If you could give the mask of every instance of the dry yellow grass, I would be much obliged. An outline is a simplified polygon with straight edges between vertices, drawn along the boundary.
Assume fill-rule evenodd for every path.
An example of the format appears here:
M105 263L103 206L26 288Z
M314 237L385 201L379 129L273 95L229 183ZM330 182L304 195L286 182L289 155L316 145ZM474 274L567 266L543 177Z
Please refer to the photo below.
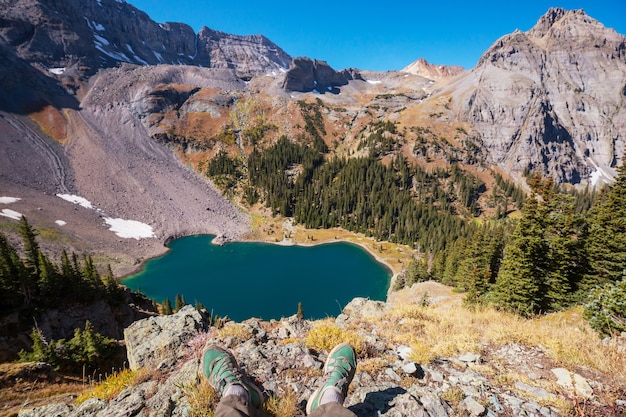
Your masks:
M126 388L137 384L147 375L147 371L143 370L139 371L133 371L129 369L124 369L109 376L102 382L94 385L87 391L79 396L76 400L77 404L81 404L88 399L93 398L103 399L109 401L117 396L122 391Z
M264 404L263 409L265 413L273 417L292 417L299 414L298 403L298 396L293 390L289 390L287 393L281 396L270 396Z
M350 343L358 354L364 353L366 349L365 343L361 337L356 332L348 330L341 329L334 324L334 319L326 319L314 323L313 327L307 335L305 339L306 346L310 349L318 351L330 351L337 345L345 342Z
M185 396L190 405L190 415L194 417L213 417L215 408L216 408L220 398L216 391L208 382L207 378L201 378L198 383L184 386L182 389Z
M440 357L447 357L468 352L480 353L488 346L502 346L513 343L529 347L540 347L555 366L560 366L571 369L583 368L603 374L610 378L626 381L626 356L619 352L617 345L603 343L599 336L587 324L582 317L582 308L578 307L566 311L530 319L486 307L469 309L458 304L458 297L449 290L450 297L447 301L426 307L405 304L394 307L379 318L372 319L372 325L376 325L384 338L395 343L407 344L413 348L415 361L427 362ZM411 291L416 292L420 289L415 287Z
M217 331L217 336L221 339L232 337L239 340L243 342L244 341L248 340L253 336L249 329L243 325L239 323L233 322L227 322L224 326Z

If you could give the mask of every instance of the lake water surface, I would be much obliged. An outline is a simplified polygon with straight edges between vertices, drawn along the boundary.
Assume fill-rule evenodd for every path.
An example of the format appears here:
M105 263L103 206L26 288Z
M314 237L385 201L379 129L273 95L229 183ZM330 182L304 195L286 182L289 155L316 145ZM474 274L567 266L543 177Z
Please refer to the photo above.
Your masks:
M346 304L355 297L364 297L376 300L385 300L392 272L359 246L342 242L305 247L243 242L230 243L220 246L211 244L212 234L177 239L169 244L170 251L166 255L148 261L140 273L123 280L123 284L159 301L169 298L173 305L176 294L184 295L186 302L193 305L198 300L209 310L222 317L227 316L236 321L257 317L267 320L290 316L297 312L298 303L302 302L305 318L315 319L338 315Z

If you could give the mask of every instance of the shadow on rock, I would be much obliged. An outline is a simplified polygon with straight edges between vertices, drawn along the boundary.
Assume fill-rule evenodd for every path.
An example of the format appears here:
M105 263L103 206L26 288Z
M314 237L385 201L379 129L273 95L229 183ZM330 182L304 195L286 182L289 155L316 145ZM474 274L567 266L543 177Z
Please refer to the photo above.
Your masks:
M399 396L407 393L406 389L399 387L391 387L380 391L375 391L367 393L362 403L356 404L348 408L357 415L361 417L378 416L386 413L392 408L394 408L395 399Z

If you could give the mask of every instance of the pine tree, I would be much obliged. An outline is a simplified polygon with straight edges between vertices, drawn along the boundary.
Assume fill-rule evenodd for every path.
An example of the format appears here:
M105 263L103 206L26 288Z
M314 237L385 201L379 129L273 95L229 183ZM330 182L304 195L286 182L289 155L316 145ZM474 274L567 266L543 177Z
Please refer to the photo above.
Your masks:
M304 315L303 306L301 302L298 302L296 317L301 320L304 319Z
M21 216L18 228L18 232L22 237L24 246L25 262L26 266L30 269L36 282L39 278L39 246L36 240L37 232L28 222L24 216Z
M0 233L0 304L4 307L10 308L20 305L24 300L23 295L20 291L21 287L20 278L24 274L23 265L15 249L9 243L4 235Z
M481 228L473 236L459 264L455 277L455 281L460 288L467 291L466 302L470 304L475 304L481 302L482 297L487 293L491 285L491 281L492 275L490 267L490 254L487 249L485 233L485 229Z
M184 295L178 294L176 294L175 299L175 303L174 312L177 312L181 310L186 304L185 300L184 299Z
M38 287L39 285L39 292L43 295L62 295L58 290L58 272L50 260L39 250L38 257L38 266L40 273Z
M161 313L164 315L171 315L173 312L171 302L169 298L166 298L161 305Z
M532 195L525 203L522 212L522 217L513 235L510 243L505 247L504 256L493 290L489 297L494 304L507 310L514 311L526 316L539 312L543 304L543 294L545 282L545 275L548 264L547 254L549 246L544 237L544 225L542 221L543 215L536 196Z
M582 289L589 289L597 285L603 285L609 283L614 283L622 279L626 266L626 165L626 155L624 155L622 165L617 168L618 174L615 182L604 189L589 213L589 235L587 241L587 249L591 270L585 277Z

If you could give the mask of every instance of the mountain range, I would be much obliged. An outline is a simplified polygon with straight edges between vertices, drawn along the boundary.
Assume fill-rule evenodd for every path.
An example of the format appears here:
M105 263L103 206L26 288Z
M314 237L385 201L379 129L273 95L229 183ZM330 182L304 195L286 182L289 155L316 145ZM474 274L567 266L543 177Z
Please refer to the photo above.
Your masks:
M130 272L145 258L163 252L162 242L179 235L213 232L226 241L247 233L249 216L237 208L199 172L222 150L245 158L254 147L265 147L284 135L296 141L305 136L307 124L300 102L318 106L322 137L330 155L351 157L368 154L361 140L375 123L386 121L397 126L393 149L413 163L431 169L454 162L488 184L499 174L523 187L527 171L537 171L578 189L610 182L626 150L626 38L579 10L550 9L529 32L516 31L495 41L472 70L431 64L421 59L401 71L373 72L350 68L337 71L323 61L304 57L294 58L263 36L238 36L203 28L197 33L184 23L156 23L143 12L122 0L0 0L0 135L3 151L0 155L0 215L15 218L22 214L55 237L46 243L100 254L120 265L118 271ZM140 236L112 231L115 219L128 227L145 227L148 232ZM383 161L394 157L390 152L382 154Z

